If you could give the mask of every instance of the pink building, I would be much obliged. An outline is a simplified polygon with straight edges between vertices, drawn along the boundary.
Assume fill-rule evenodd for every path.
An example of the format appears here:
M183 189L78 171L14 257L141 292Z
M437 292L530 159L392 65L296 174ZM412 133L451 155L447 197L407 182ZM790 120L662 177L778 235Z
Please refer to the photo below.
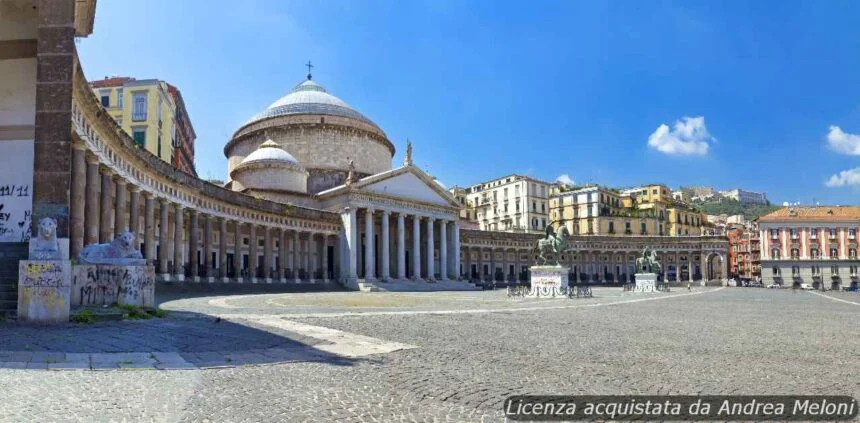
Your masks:
M775 283L790 286L806 283L817 288L836 289L857 285L860 262L857 257L857 234L860 229L860 207L818 206L814 207L786 207L761 217L759 221L759 229L762 279L765 284Z

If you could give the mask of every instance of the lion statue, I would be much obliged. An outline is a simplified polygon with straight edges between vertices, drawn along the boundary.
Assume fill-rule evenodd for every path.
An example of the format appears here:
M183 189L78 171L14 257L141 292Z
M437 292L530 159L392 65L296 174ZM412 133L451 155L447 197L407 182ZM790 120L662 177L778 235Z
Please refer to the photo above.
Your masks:
M55 219L48 217L39 220L35 237L31 237L29 245L29 258L32 260L62 260L62 255L56 233L57 223Z
M145 261L140 251L136 250L134 245L135 235L129 231L125 231L111 243L99 244L92 244L85 247L81 252L79 256L79 262L85 264L103 264L126 265L144 265Z

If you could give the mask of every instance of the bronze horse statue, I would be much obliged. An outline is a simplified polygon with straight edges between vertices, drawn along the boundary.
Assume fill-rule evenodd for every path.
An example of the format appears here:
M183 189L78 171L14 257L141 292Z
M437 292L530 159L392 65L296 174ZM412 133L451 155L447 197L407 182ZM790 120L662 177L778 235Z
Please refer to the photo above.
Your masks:
M560 254L564 252L567 248L567 242L570 237L570 234L566 226L561 226L558 233L555 232L550 224L545 229L546 234L545 238L538 240L535 246L535 251L539 252L539 259L541 260L541 264L546 264L547 260L546 254L551 253L555 255L557 265L559 262Z

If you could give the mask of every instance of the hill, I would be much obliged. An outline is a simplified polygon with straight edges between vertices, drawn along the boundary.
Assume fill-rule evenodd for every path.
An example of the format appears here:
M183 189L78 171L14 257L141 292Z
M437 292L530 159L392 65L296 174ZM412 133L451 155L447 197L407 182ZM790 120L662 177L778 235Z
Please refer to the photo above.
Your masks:
M720 198L703 202L699 201L693 202L696 207L705 213L712 215L722 215L720 214L733 215L742 214L748 220L753 220L763 215L767 214L780 208L780 206L769 204L765 205L757 204L743 204L735 200L724 198Z

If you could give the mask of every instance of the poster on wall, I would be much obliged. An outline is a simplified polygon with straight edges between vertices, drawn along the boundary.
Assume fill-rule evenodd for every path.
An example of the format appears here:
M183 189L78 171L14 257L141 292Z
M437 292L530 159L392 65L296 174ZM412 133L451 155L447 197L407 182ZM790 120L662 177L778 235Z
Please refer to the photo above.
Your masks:
M2 140L0 144L0 242L28 242L30 237L34 156L34 140Z

